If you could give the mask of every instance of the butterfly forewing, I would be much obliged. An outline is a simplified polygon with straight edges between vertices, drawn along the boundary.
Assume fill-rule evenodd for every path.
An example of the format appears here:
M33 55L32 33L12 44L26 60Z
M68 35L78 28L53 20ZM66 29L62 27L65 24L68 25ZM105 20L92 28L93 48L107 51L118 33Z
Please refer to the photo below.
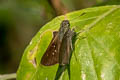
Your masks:
M59 57L58 48L59 46L57 38L58 40L57 36L58 38L58 32L56 31L57 32L53 32L53 36L54 35L50 43L50 44L47 49L41 60L41 64L45 66L50 66L55 64L59 62Z
M70 28L66 33L64 37L63 36L63 40L60 47L59 60L59 64L62 65L69 64L70 56L71 50L72 52L72 47L71 42L72 44L72 38L74 35L74 31L70 31L72 30Z

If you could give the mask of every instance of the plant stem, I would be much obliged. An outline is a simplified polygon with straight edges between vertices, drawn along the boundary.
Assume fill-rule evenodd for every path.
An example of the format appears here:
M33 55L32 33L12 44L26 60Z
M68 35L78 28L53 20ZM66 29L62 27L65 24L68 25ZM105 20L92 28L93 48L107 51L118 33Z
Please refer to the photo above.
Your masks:
M0 80L3 80L12 79L16 78L16 73L10 73L12 74L8 74L0 75Z

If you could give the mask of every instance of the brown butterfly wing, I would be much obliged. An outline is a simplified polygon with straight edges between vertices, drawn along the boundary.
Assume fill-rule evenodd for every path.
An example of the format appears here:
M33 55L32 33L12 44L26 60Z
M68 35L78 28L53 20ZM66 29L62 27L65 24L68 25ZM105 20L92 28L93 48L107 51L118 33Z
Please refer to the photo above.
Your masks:
M59 64L62 65L69 64L70 56L72 54L70 54L72 50L72 37L74 36L74 32L72 31L70 30L72 29L69 29L64 36L60 47L60 51L59 56L60 54L59 59Z
M58 45L59 47L58 40L58 32L56 31L57 32L53 32L53 36L54 35L52 40L51 41L51 42L43 56L41 60L41 64L45 66L50 66L55 64L59 62L59 58Z

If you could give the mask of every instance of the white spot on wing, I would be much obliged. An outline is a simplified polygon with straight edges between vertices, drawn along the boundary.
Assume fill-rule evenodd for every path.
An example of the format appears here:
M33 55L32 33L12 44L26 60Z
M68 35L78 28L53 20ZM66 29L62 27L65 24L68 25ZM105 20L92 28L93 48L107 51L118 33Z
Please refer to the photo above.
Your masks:
M54 53L53 51L52 55L56 54Z
M55 45L52 46L55 48Z
M55 50L55 54L57 51L58 50Z

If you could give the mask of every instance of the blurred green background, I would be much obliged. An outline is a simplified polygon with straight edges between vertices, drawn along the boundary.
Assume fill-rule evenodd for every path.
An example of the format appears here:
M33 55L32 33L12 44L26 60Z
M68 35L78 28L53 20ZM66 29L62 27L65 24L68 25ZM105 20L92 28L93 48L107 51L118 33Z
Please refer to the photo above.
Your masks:
M0 0L0 74L16 73L14 72L16 72L20 62L22 55L22 54L24 51L24 50L29 43L32 38L43 25L54 18L55 17L59 15L65 14L65 13L73 11L78 10L89 7L107 5L111 5L115 4L118 5L120 4L120 0Z

